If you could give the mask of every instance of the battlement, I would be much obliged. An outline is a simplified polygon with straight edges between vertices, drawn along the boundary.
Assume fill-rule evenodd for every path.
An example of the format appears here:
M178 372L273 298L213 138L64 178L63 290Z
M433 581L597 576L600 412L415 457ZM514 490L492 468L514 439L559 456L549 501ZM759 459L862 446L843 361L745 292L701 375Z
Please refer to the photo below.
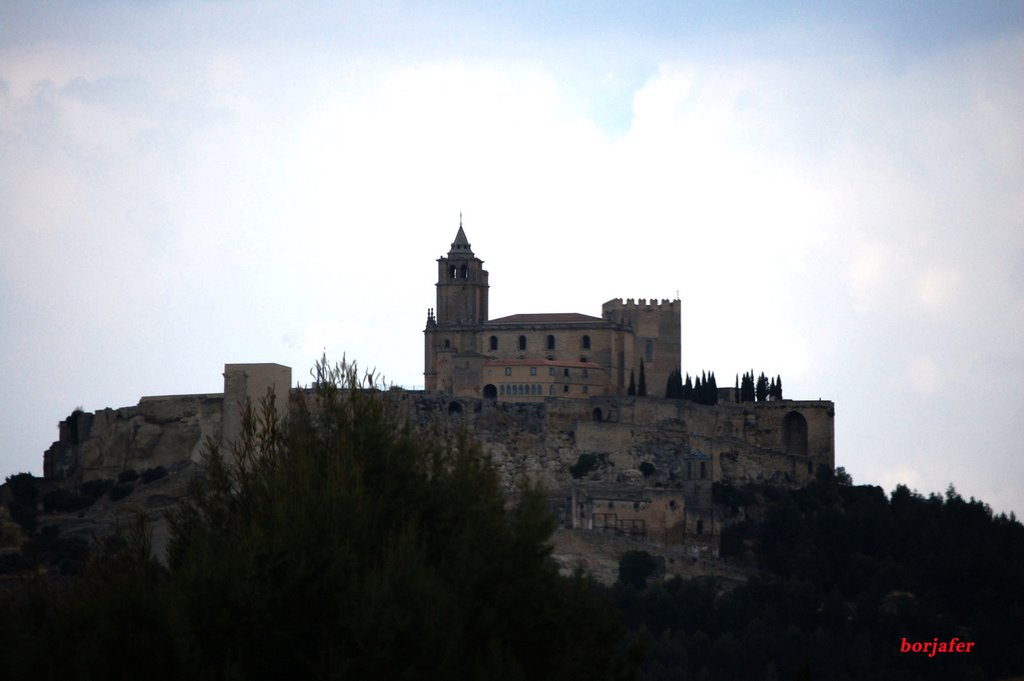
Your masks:
M628 298L624 301L621 297L605 302L602 306L602 317L614 321L626 320L636 313L650 313L661 314L670 313L679 315L681 311L681 301L677 298L672 300L652 298L648 299L642 298L638 299Z

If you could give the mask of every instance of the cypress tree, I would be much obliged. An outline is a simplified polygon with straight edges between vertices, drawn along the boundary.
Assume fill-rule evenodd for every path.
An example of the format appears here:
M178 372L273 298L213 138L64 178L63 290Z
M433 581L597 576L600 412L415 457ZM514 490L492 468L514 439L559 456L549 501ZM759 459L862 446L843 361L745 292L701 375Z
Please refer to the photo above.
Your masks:
M683 385L683 399L688 400L694 400L694 388L693 383L689 374L687 372L685 382Z
M707 388L706 387L708 400L706 404L715 405L718 401L718 395L717 384L714 372L710 372L709 381Z
M637 386L637 396L647 396L647 392L645 375L644 362L642 358L640 362L640 367L639 378Z
M782 386L781 375L777 375L776 380L776 388L777 396L776 394L777 399L782 400L783 398L783 393Z
M677 368L670 373L667 381L666 390L666 398L675 399L683 399L683 386L680 368Z
M768 381L763 371L758 378L755 388L756 401L762 402L766 400L768 395L768 387L769 389Z
M734 395L734 401L739 404L740 400L740 389L739 374L736 374L735 382Z
M634 377L634 373L632 369L631 370L627 393L628 396L636 396L636 385Z
M753 402L755 399L755 389L753 377L753 372L744 372L741 385L741 394L740 398L741 402Z

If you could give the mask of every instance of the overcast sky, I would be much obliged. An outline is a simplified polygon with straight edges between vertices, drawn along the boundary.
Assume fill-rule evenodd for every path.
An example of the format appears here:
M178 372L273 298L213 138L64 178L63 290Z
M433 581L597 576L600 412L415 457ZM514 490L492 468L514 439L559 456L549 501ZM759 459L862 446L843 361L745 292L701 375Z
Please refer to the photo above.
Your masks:
M224 362L279 362L301 383L321 351L378 368L394 384L422 386L425 311L434 305L435 259L450 248L461 212L471 245L490 273L492 318L522 312L600 312L601 303L615 297L682 298L682 369L715 371L720 386L747 370L782 375L786 397L836 401L836 460L859 482L943 492L949 483L1005 512L1024 512L1024 2L941 2L747 3L403 3L126 2L0 2L0 476L42 469L42 454L71 410L135 405L140 396L221 391Z

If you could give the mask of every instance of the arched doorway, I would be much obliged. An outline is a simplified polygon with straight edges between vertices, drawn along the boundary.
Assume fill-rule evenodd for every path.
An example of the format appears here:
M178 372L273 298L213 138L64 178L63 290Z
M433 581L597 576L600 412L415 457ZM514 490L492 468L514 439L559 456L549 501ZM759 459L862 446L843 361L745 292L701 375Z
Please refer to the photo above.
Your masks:
M492 384L486 384L483 389L483 397L486 399L497 399L497 388Z
M787 414L784 419L783 424L783 450L789 453L806 456L808 452L808 429L806 420L802 414L794 411Z

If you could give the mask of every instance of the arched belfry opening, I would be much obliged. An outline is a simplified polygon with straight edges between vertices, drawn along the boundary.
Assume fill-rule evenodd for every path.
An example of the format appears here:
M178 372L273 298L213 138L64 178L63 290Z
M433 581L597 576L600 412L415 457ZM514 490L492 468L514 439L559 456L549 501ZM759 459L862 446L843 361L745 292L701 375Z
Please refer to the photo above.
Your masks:
M782 444L783 450L789 453L806 456L808 452L808 429L807 422L804 416L796 411L792 411L787 414L783 421L783 431Z

